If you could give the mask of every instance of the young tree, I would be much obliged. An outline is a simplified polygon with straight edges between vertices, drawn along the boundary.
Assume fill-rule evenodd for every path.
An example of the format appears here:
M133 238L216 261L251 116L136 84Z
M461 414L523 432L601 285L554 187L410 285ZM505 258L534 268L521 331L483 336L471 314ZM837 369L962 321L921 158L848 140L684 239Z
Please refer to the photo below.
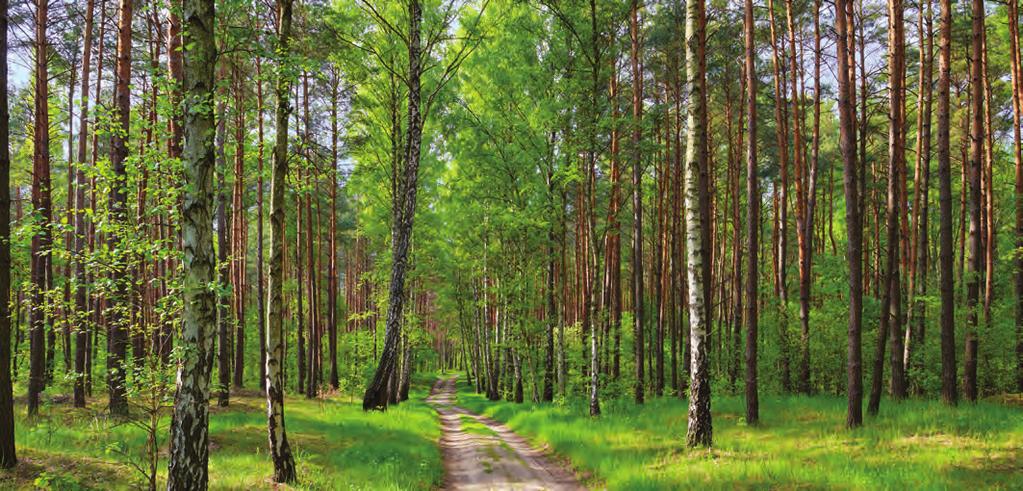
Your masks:
M214 0L183 0L181 10L185 25L185 36L183 59L183 131L184 135L183 160L187 187L183 197L182 220L183 267L181 330L181 357L178 368L173 420L171 429L168 476L168 490L205 489L208 485L208 417L210 368L207 364L212 353L217 317L217 294L208 287L214 282L216 262L213 247L213 237L214 113L214 69L216 60Z
M711 320L711 309L708 305L711 284L709 252L709 209L707 159L707 111L705 41L705 0L690 0L686 5L686 37L685 41L686 73L690 103L687 108L688 132L685 165L685 200L687 220L687 255L689 290L690 343L692 352L688 417L687 446L710 446L712 441L712 428L710 404L711 393L707 343Z
M279 483L293 483L297 478L294 459L287 438L284 416L284 388L283 367L285 354L283 324L283 300L285 220L285 189L288 170L288 122L291 110L290 99L292 79L288 62L292 37L293 0L277 0L276 7L278 24L276 53L280 57L277 67L275 93L277 102L271 195L270 259L268 280L267 323L266 395L267 401L269 449L274 468L273 481Z

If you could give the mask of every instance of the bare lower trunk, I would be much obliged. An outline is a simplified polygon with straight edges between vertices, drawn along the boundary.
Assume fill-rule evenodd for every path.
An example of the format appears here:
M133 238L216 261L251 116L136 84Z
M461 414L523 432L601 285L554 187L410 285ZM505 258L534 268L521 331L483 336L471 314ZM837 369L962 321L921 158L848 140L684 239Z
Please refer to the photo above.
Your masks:
M28 387L28 412L30 416L38 413L40 394L45 389L46 313L44 302L44 293L47 288L47 266L50 244L50 169L49 134L47 42L48 4L47 0L36 0L35 37L35 83L33 160L32 207L38 214L37 231L32 238L31 253L31 302L29 328L30 354L30 369Z
M759 401L758 397L757 364L758 308L759 301L758 284L759 280L758 261L761 199L759 189L759 171L757 163L757 137L756 84L757 80L755 64L755 20L752 0L744 0L744 29L746 90L745 99L748 115L748 129L746 155L747 175L747 262L748 276L745 293L747 298L746 311L747 324L745 354L745 375L746 423L753 425L759 422Z
M14 435L14 412L11 373L11 339L10 278L11 262L10 239L10 175L8 85L7 37L8 33L8 0L0 0L0 468L6 469L14 467L17 463Z
M420 84L422 55L420 41L422 11L418 0L411 0L410 5L408 44L410 63L408 77L408 122L404 169L400 174L399 199L396 209L392 231L392 263L384 346L377 369L372 380L368 385L363 401L364 410L387 408L387 383L395 370L404 302L405 279L415 211L422 133L422 116L420 110Z
M114 104L117 111L117 120L120 130L112 133L111 144L111 163L114 181L110 186L109 206L113 222L128 227L126 211L126 189L127 171L125 164L128 154L127 148L130 116L131 45L132 23L132 1L121 0L118 23L118 33ZM129 414L125 383L125 363L129 316L125 315L123 303L129 302L129 294L127 272L122 266L111 273L115 285L112 297L103 313L109 328L108 384L111 414L122 416ZM112 250L122 249L120 233L114 232L109 234L108 241Z
M1008 8L1008 27L1009 33L1013 112L1013 151L1015 166L1015 185L1014 189L1015 205L1015 227L1017 248L1023 248L1023 143L1021 143L1021 113L1023 109L1023 76L1019 51L1019 11L1018 0L1009 0L1007 4ZM1017 255L1014 266L1015 270L1014 276L1016 344L1016 390L1023 393L1023 255Z
M208 485L208 428L209 372L206 363L213 346L216 324L216 293L208 287L215 279L215 261L212 232L213 207L214 145L213 137L214 123L213 113L207 109L213 104L216 49L214 37L214 0L185 0L183 6L187 37L183 68L187 74L183 104L185 142L183 156L186 181L192 184L183 196L182 221L183 255L182 312L180 345L186 348L179 363L169 450L168 490L205 489Z
M636 403L642 404L645 398L644 377L644 319L643 274L642 173L638 141L641 137L641 126L639 122L642 114L641 93L641 85L637 84L633 91L633 112L634 126L632 138L633 145L632 168L633 233L632 244L632 287L633 329L635 349L635 382L634 399ZM640 60L638 22L637 18L638 0L632 0L632 19L630 25L632 72L634 80L640 80L641 71L639 66Z
M915 232L912 248L913 273L910 278L911 284L910 293L912 300L910 307L912 309L911 318L905 329L903 363L908 373L912 373L922 368L916 346L923 344L926 321L926 303L923 297L927 295L929 244L929 192L931 149L931 121L933 65L933 40L931 16L931 0L926 0L926 11L921 10L919 23L920 47L920 81L918 101L917 162L914 180L915 186L914 200ZM914 379L909 380L918 394L922 389L920 384Z
M277 104L276 113L276 131L273 158L273 174L271 182L271 221L266 334L267 338L266 384L269 448L274 467L273 480L279 483L294 483L297 479L295 463L287 438L284 415L284 389L283 366L285 358L283 323L283 300L285 220L285 189L288 170L288 121L291 108L289 98L291 90L291 80L282 70L278 75L275 88ZM279 21L277 51L281 56L286 56L291 45L293 0L278 0L276 7Z
M228 224L226 205L225 174L226 163L224 154L226 125L225 122L225 105L223 101L217 104L216 139L216 190L217 260L218 281L222 288L229 286L227 230ZM229 405L231 376L231 338L229 301L226 294L220 294L218 298L218 339L217 343L218 375L218 406L224 407Z
M984 98L982 81L983 73L982 59L984 20L985 14L983 0L971 0L972 9L971 90L971 129L968 180L969 194L969 237L967 247L969 258L966 269L967 317L964 345L964 364L963 383L964 397L971 402L976 402L978 395L977 375L978 337L977 328L980 285L983 263L981 228L981 175L983 163L984 122L983 103Z
M263 104L262 66L261 58L257 57L256 62L257 117L258 137L257 176L257 189L256 193L257 207L257 305L259 348L259 362L258 367L260 388L266 390L266 361L267 357L266 328L265 266L264 257L264 147Z
M688 129L685 170L685 199L687 219L687 237L689 294L690 340L692 351L688 417L687 446L710 446L712 441L711 399L707 341L711 320L711 310L707 305L710 295L709 227L707 159L707 120L705 84L706 63L705 58L705 6L703 0L690 0L686 6L686 74L689 87L690 103L687 109Z
M87 157L88 111L89 107L88 92L89 86L94 8L94 0L89 0L86 9L85 28L83 46L81 89L82 98L80 106L77 169L75 176L74 248L74 270L75 290L74 317L75 331L75 362L74 403L75 407L84 408L86 404L85 378L86 358L88 346L89 324L87 320L88 310L84 258L87 227L85 210L87 206L85 190L88 182L84 168Z
M340 185L338 178L338 96L339 82L336 65L333 69L334 78L331 95L331 134L332 168L330 174L331 179L329 229L328 297L327 301L328 317L328 341L330 370L329 381L331 388L336 391L339 387L339 377L337 359L337 333L338 313L337 296L338 292L337 243L337 189Z
M848 0L836 0L836 48L837 52L840 131L840 146L844 170L844 184L846 199L846 221L848 229L847 257L849 269L849 295L850 309L848 327L847 393L848 403L846 425L851 428L860 427L862 423L861 325L863 284L862 269L862 229L860 220L859 195L857 172L852 84L850 76L855 70L849 63L853 59L849 21L851 10Z
M951 175L950 140L950 96L952 11L951 0L940 0L941 10L941 20L939 38L938 91L938 121L937 148L940 220L939 225L939 287L941 308L940 315L942 400L947 404L954 405L958 403L958 392L956 382L955 334L954 317L954 288Z

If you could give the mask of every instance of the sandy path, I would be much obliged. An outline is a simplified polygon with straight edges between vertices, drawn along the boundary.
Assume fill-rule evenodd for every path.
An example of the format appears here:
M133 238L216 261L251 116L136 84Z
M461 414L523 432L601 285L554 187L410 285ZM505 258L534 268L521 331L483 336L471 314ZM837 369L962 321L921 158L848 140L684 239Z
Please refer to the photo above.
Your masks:
M572 471L554 463L541 451L532 447L529 443L502 424L454 405L456 400L455 376L436 382L427 401L434 406L440 415L442 430L441 445L445 469L444 489L457 490L581 490L586 488L581 486Z

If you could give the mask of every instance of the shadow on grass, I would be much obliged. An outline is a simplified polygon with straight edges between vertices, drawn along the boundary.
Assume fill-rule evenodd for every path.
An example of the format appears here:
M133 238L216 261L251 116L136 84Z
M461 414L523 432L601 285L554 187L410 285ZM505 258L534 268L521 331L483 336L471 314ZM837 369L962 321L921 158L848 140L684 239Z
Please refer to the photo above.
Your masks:
M432 410L420 401L410 401L390 409L387 413L364 412L355 404L333 400L290 400L286 402L286 422L289 442L296 457L300 488L335 489L341 487L359 489L429 489L439 484L442 476L441 457L436 445L439 434L438 424ZM211 418L211 480L215 488L241 488L268 484L271 467L266 451L267 438L264 414L248 411L219 413Z
M89 457L71 456L54 452L23 448L19 447L19 463L13 470L0 470L0 489L48 489L67 490L90 489L131 489L134 485L132 477L125 468L114 462Z

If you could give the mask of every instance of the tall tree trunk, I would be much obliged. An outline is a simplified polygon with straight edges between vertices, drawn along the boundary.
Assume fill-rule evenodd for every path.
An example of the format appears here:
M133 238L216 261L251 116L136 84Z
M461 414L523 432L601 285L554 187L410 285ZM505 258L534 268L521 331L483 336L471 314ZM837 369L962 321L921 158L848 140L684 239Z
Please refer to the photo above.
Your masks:
M809 325L811 288L813 283L812 268L814 249L814 227L817 199L820 138L821 87L820 80L821 58L821 41L820 22L821 0L815 0L814 29L814 95L812 144L806 207L803 228L804 241L802 245L804 252L801 258L800 290L801 348L799 374L799 388L802 393L807 394L811 393L810 366L810 330Z
M982 240L983 248L983 277L984 281L982 299L984 315L984 324L990 326L991 322L991 305L993 297L994 279L994 264L996 235L993 174L994 154L994 138L992 128L992 93L990 72L988 68L988 62L987 33L986 28L981 31L982 46L981 51L982 87L984 98L984 159L981 169L983 186L982 190L983 202L981 203L984 223Z
M748 122L748 130L746 154L747 178L747 261L748 277L745 293L747 298L746 311L747 324L745 354L745 380L746 420L748 424L754 425L758 423L759 417L757 350L759 292L759 263L758 258L761 202L757 158L757 118L756 103L757 85L755 43L755 20L752 0L744 0L744 30L746 91L745 98Z
M589 416L596 416L600 414L599 394L599 329L595 320L597 316L597 279L600 261L600 246L595 232L596 222L594 199L598 147L597 143L598 113L594 111L588 114L591 120L587 130L588 147L586 153L584 175L584 187L581 194L583 204L580 209L582 211L581 230L585 237L583 244L582 322L583 332L589 332L589 364L587 373L589 377ZM589 55L591 84L590 93L592 107L595 108L602 93L600 75L602 67L600 47L601 31L598 30L598 17L596 1L590 0L589 7L591 30Z
M48 0L36 0L35 32L35 77L32 206L38 215L37 232L33 235L31 249L31 276L32 288L30 318L30 370L28 388L28 412L30 416L37 414L40 400L40 393L44 390L46 382L45 368L46 358L46 322L45 291L47 287L47 265L51 243L50 219L51 215L50 190L49 116L48 105L48 42L47 38L48 12Z
M92 310L90 321L92 328L89 338L89 351L86 363L86 396L92 396L92 370L94 362L98 355L98 334L106 324L101 312L102 298L99 293L94 293L90 299ZM98 42L96 70L97 74L93 99L98 103L102 92L104 63L107 16L106 0L100 0L100 20L98 28ZM100 137L99 132L93 131L92 135L91 164L94 168L99 161L99 145ZM87 243L90 254L96 250L97 240L96 227L94 222L89 222ZM90 180L90 203L97 203L97 179L94 175ZM87 273L86 281L90 283L95 280L95 273ZM18 213L20 217L20 205Z
M611 356L608 352L611 346L611 336L620 333L621 313L621 278L620 274L621 238L621 226L619 220L621 205L621 168L619 156L620 150L620 135L618 127L620 115L618 102L619 92L618 67L618 57L614 56L610 58L612 67L609 88L609 95L611 106L610 152L610 183L611 189L608 207L607 232L604 239L605 261L603 291L603 308L607 310L604 333L605 337L604 350L607 360L603 371L617 381L620 368L612 362ZM550 232L552 243L554 238L553 227ZM553 267L553 248L552 251L551 266ZM552 180L548 177L548 188Z
M244 201L245 185L244 153L246 132L244 100L242 90L243 82L236 64L234 68L235 113L235 138L236 148L234 158L234 181L232 197L232 233L231 262L233 272L232 287L234 311L235 341L234 345L233 384L237 389L244 386L245 336L246 269L247 233L246 209Z
M269 267L266 334L267 338L266 383L269 446L271 458L274 466L273 481L280 483L294 483L297 478L295 464L287 438L284 416L284 384L282 367L285 361L285 355L282 311L284 307L282 285L284 278L284 268L285 210L284 206L286 179L288 171L288 121L291 109L289 98L292 81L282 65L278 70L275 90L277 103L271 191L270 263ZM277 62L283 65L290 50L292 31L293 0L277 0L278 36L276 51L281 57Z
M709 208L707 164L707 101L705 89L706 62L705 57L705 0L690 0L686 6L686 37L685 44L686 66L690 103L687 108L688 132L686 152L685 181L689 293L689 309L692 353L686 446L710 446L712 441L712 427L710 405L711 392L707 351L708 332L711 325L710 290L711 283L709 253Z
M14 432L13 390L11 376L11 324L10 291L11 284L10 217L11 200L10 195L9 111L8 106L8 61L7 57L8 43L8 0L0 0L0 468L6 469L15 467L17 462Z
M545 294L546 298L545 317L546 330L545 335L545 358L542 402L552 402L554 396L555 370L555 330L558 323L557 305L555 300L556 290L555 276L557 255L555 246L556 242L556 222L552 219L549 224L548 237L546 283ZM553 162L551 162L550 169L545 174L549 200L553 202L555 198L553 172ZM556 136L552 135L552 143Z
M772 48L772 63L774 75L776 137L778 150L780 180L776 200L775 218L777 225L775 240L777 267L775 282L775 290L778 297L778 312L779 316L778 329L779 356L781 383L783 392L791 392L791 386L788 331L787 253L788 193L788 125L783 113L785 96L781 68L782 62L778 47L778 42L775 30L774 7L773 0L768 0L767 4Z
M868 413L875 416L879 409L884 369L885 347L891 330L892 389L893 395L898 398L901 391L901 374L897 374L896 358L901 362L901 351L894 342L899 338L897 326L898 320L895 314L901 296L899 274L899 229L898 225L899 207L898 185L900 164L904 156L903 151L902 116L904 68L904 49L902 0L888 0L889 50L889 119L890 123L888 153L888 173L886 214L887 240L887 255L880 287L882 293L880 318L876 352L873 366L871 392L868 404Z
M644 321L643 274L642 177L642 166L640 150L642 107L642 84L634 82L632 107L633 115L632 146L632 181L633 221L632 254L632 287L633 329L635 349L635 383L634 398L636 403L642 404L645 398L644 379ZM633 80L637 81L642 79L639 56L638 0L632 0L630 28L631 52L631 65Z
M809 384L802 377L803 352L808 352L808 346L809 289L809 274L807 257L811 230L806 228L807 220L807 193L805 177L803 146L801 126L803 121L799 83L800 74L796 44L796 28L793 15L792 0L786 0L786 15L789 41L791 81L792 117L791 127L793 140L792 158L795 175L797 248L800 289L800 311L801 329L800 348L801 352L799 381L800 389ZM784 306L784 321L787 325L788 311L787 302ZM803 300L804 285L806 285L806 301ZM804 316L803 305L808 308ZM790 355L785 354L786 361ZM787 333L784 339L788 339ZM782 347L787 349L788 345Z
M1023 108L1023 76L1019 48L1019 7L1018 0L1008 0L1008 28L1009 34L1013 113L1013 152L1015 167L1015 185L1014 189L1015 207L1016 248L1023 248L1023 144L1021 144L1021 123ZM1023 255L1016 255L1014 280L1015 288L1016 360L1016 390L1023 393Z
M182 209L183 267L181 334L180 345L186 348L178 365L177 386L171 428L167 490L205 489L208 485L208 417L210 372L207 363L213 347L217 317L217 294L207 286L214 282L216 262L213 248L212 225L213 220L214 132L214 115L211 109L214 103L216 50L214 34L215 9L213 0L184 0L182 11L187 39L184 43L182 78L184 95L182 102L184 148L182 154L186 182L193 184L184 192Z
M909 292L912 296L912 322L908 323L905 329L903 363L909 373L921 368L916 350L917 345L922 345L926 323L926 303L924 299L927 293L929 237L929 184L930 180L933 59L933 42L931 0L925 0L926 10L921 10L919 25L920 47L920 85L918 91L917 162L914 179L914 192L915 235L912 242L913 270ZM915 391L919 391L920 385L911 380Z
M844 184L846 199L846 222L848 231L847 256L849 271L849 298L850 306L848 328L847 390L848 402L846 426L852 428L862 426L862 366L861 339L863 282L862 271L862 229L860 215L856 156L852 81L850 76L856 71L849 63L855 59L852 53L854 48L849 41L852 37L849 22L851 10L849 4L852 0L836 0L836 45L838 65L838 79L840 131L840 147L844 170Z
M70 259L74 257L74 226L65 228L64 237L64 247L69 260L65 261L64 270L63 300L59 309L62 313L61 323L62 327L62 351L65 373L70 374L76 374L71 361L71 326L75 313L71 304L72 261ZM74 159L73 115L74 111L74 88L76 80L76 54L69 58L69 80L67 102L68 119L66 160L67 164L67 182L64 220L68 225L73 225L75 220L75 179L76 173ZM52 363L48 377L52 380Z
M971 122L970 153L968 175L969 199L969 237L967 246L969 257L966 271L967 317L965 339L963 386L965 399L974 403L978 395L977 377L978 315L978 308L983 260L981 229L981 175L983 164L984 125L983 102L983 65L982 60L984 21L985 14L983 0L972 0L972 27L970 88L971 92Z
M937 155L938 163L940 220L939 227L939 287L941 307L940 316L942 400L947 404L956 405L958 401L958 393L956 381L956 370L954 311L954 288L952 212L950 140L950 99L952 11L951 0L940 0L941 10L941 20L939 37L938 88L938 116Z
M421 85L422 59L421 32L422 12L419 0L409 0L409 30L408 34L409 70L407 78L408 91L408 115L407 136L404 152L405 159L403 172L399 173L400 182L398 187L400 199L395 210L392 232L392 263L384 346L378 366L364 396L363 406L365 410L386 408L387 402L387 381L391 378L396 366L404 301L405 278L415 213L422 134L422 120L420 95Z
M221 100L217 102L215 138L216 148L216 196L217 262L218 282L223 288L230 284L228 257L228 225L225 175L227 166L225 153L226 139L226 95L221 88L220 94ZM217 342L218 378L218 406L225 407L229 405L231 376L231 329L229 299L226 294L219 294L218 299L218 338ZM224 66L222 63L219 73L220 79L224 78Z
M258 368L260 389L266 390L266 365L267 353L266 320L265 274L264 251L264 134L263 118L264 108L262 76L262 63L261 58L257 56L256 60L257 122L258 133L257 168L257 191L256 195L257 207L257 294L259 353L259 363Z
M307 371L306 359L305 314L305 293L306 285L304 280L305 270L303 266L304 244L303 240L305 216L304 209L300 192L295 192L295 207L296 212L295 231L296 231L295 254L296 302L296 312L294 317L297 321L296 332L296 360L297 382L296 391L301 394L305 393L306 384L305 379ZM302 180L303 169L299 168L297 174L298 183ZM296 131L297 133L298 122L296 117Z
M114 104L118 129L111 134L111 166L113 170L113 181L110 186L109 206L113 223L127 227L129 222L126 213L126 185L127 173L125 162L128 155L128 141L130 118L131 44L133 7L131 0L121 0L119 11L115 79ZM128 412L125 382L125 359L130 317L124 314L124 303L129 301L128 276L124 267L118 267L111 273L114 281L114 292L108 300L104 314L109 328L108 383L111 414L125 417ZM111 250L121 249L120 242L126 239L116 229L107 236Z
M340 83L338 69L335 65L332 69L333 81L331 88L331 143L332 167L330 175L330 200L328 266L328 343L330 361L330 385L333 390L339 389L339 377L337 361L337 322L338 314L337 297L338 293L337 242L337 227L336 223L337 209L337 189L340 185L338 169L338 89Z
M88 94L90 74L93 23L94 17L94 0L88 0L86 7L82 62L81 97L79 120L79 132L77 152L77 171L74 178L75 183L74 214L73 218L74 230L74 277L75 289L74 320L75 327L74 406L83 409L86 405L85 376L89 334L88 312L84 253L87 228L85 210L88 204L85 200L87 180L84 168L86 162L89 101Z
M306 252L305 256L308 285L308 303L309 307L308 324L307 372L305 394L309 398L316 397L318 388L317 383L318 372L317 357L319 346L317 309L318 299L316 280L316 269L315 256L313 244L316 231L311 204L314 188L312 175L315 170L310 170L306 175L305 185L310 191L306 193L304 207L306 216L305 223L306 231L304 235ZM310 139L309 132L308 90L303 88L303 102L305 106L307 143ZM302 85L307 86L307 76Z
M890 392L894 399L899 400L906 398L906 377L903 355L904 350L902 333L903 313L903 283L900 269L901 253L907 238L901 235L900 217L904 216L906 204L904 189L906 178L905 147L905 82L906 74L905 41L902 0L889 0L890 26L889 30L890 70L890 106L888 212L889 229L888 236L888 291L890 311L882 310L882 316L889 315L891 378Z

